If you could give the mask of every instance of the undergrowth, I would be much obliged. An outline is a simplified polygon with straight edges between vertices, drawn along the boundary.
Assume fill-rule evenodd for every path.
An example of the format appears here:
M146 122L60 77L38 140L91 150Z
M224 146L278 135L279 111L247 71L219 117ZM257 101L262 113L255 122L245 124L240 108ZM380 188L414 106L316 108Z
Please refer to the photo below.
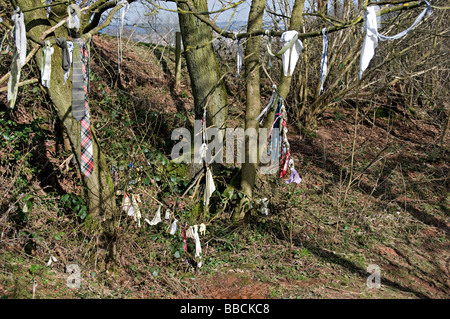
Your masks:
M330 109L319 124L324 130L305 136L290 130L290 142L302 181L299 185L286 183L275 175L258 175L255 198L268 198L269 216L262 215L256 204L247 223L238 227L231 224L231 215L242 195L233 185L238 171L233 165L221 165L215 168L216 191L212 198L211 210L203 209L203 183L195 184L185 164L176 164L170 160L170 151L175 142L170 139L172 130L193 123L193 105L186 76L182 87L175 91L171 76L166 73L161 61L171 68L174 59L169 50L156 53L154 47L130 43L126 50L134 58L123 62L122 75L115 73L115 48L108 37L94 38L90 101L93 125L113 176L118 208L117 241L118 268L110 273L97 270L96 254L101 254L95 239L86 234L82 224L88 212L77 166L64 143L64 135L49 103L39 85L22 88L18 108L9 111L4 103L0 109L0 125L2 129L0 168L1 209L0 222L0 295L4 298L263 298L340 297L344 293L351 297L445 297L449 290L445 277L448 273L448 184L448 148L430 144L437 135L432 127L414 128L403 120L388 117L364 118L356 124L359 132L354 155L357 161L351 162L354 111L351 107ZM202 258L195 257L195 242L188 238L185 251L182 232L188 224L206 224L206 234L201 236ZM366 288L367 264L378 263L383 270L385 288L375 292ZM122 208L125 195L139 197L140 224ZM74 264L80 267L80 288L74 289L68 287L68 266ZM151 220L160 205L162 221L151 227L143 219ZM231 112L241 113L242 101L233 95ZM172 236L169 229L176 218L179 230ZM226 78L234 87L238 87L232 78ZM164 219L166 210L170 210L170 219Z

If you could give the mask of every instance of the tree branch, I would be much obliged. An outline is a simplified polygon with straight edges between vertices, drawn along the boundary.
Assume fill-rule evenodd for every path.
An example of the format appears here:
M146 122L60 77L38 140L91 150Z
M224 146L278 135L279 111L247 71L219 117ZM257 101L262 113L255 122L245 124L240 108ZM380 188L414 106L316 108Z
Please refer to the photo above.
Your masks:
M91 29L87 31L85 30L89 28L87 27L85 28L83 34L90 34L90 35L98 33L100 31L106 27L111 23L112 19L117 11L121 9L123 7L120 5L115 5L115 2L112 2L114 5L105 20L101 25L98 25ZM130 0L129 3L131 3L135 1L136 0ZM103 12L107 10L107 9L103 11Z
M196 12L195 8L191 0L186 0L186 2L185 2L189 9L196 18L210 26L214 31L223 36L229 38L236 39L235 34L231 32L226 31L217 26L218 25L209 19L204 17L205 14L200 12ZM242 3L243 1L239 2ZM185 13L188 14L190 13Z
M116 6L116 2L114 1L102 0L104 1L99 1L94 4L95 7L90 10L82 20L87 21L91 20L91 22L83 29L83 33L86 33L98 26L99 23L102 15L105 11L112 8Z
M186 4L188 5L189 9L198 19L207 24L216 32L225 37L237 40L235 39L246 38L266 34L266 30L257 30L253 32L247 32L236 34L224 30L219 27L209 19L202 16L202 13L194 11L191 0L186 0ZM383 15L389 13L405 10L416 8L424 5L424 1L410 1L405 3L405 1L397 2L399 1L384 1L383 4L396 4L401 3L401 4L394 6L384 8L379 11L377 15ZM345 29L363 22L363 14L347 22L335 23L333 27L328 28L326 32L330 33ZM304 33L299 33L298 38L301 39L311 38L315 37L322 36L321 30ZM268 34L271 36L281 36L284 31L278 31L268 30ZM339 22L340 21L321 14L316 14L330 23L331 19L335 22ZM312 15L308 13L303 13L303 15ZM187 15L190 12L186 12Z
M97 2L90 7L90 9L86 15L82 20L86 22L90 20L91 22L83 29L83 33L92 33L91 31L99 25L101 18L102 14L108 10L113 8L117 6L117 4L115 0L102 0ZM137 0L128 0L129 5ZM123 6L119 6L120 9Z
M62 2L57 2L49 4L47 4L40 6L35 7L28 9L22 10L23 14L24 13L40 9L54 6L58 6L61 5L66 4L66 5L70 3L69 1L60 1Z
M39 80L34 78L35 79L31 79L18 83L17 86L19 87L30 84L33 84L39 82ZM8 90L8 87L4 87L0 88L0 93L5 92Z

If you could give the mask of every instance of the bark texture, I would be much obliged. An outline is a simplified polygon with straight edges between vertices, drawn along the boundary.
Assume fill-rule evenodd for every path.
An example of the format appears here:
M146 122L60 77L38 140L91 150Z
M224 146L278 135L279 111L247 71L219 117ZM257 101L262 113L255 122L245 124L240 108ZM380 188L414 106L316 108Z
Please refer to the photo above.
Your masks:
M117 211L113 182L105 158L100 149L93 127L91 126L93 137L94 171L88 179L81 174L87 192L88 214L85 223L89 234L100 237L101 249L107 254L103 254L105 265L114 259L115 241L115 222ZM61 65L61 51L58 46L54 45L55 50L52 56L52 67L50 85L48 92L58 116L67 134L78 164L80 163L80 123L72 117L71 103L72 87L70 79L63 86L63 71ZM53 14L47 19L45 9L26 11L42 5L41 0L18 0L17 3L21 10L25 11L24 16L27 33L27 37L38 39L47 29L61 21L54 15L64 16L66 5L52 7ZM57 29L48 39L55 37L68 37L67 28L64 26ZM41 51L34 56L37 66L41 69ZM90 103L90 108L96 107Z
M259 124L256 119L260 111L260 60L259 56L261 41L261 36L255 36L247 39L244 61L246 84L246 102L245 125L246 130L253 128L258 132ZM246 136L245 151L245 161L242 165L240 186L242 191L245 195L242 199L238 209L233 213L233 223L238 224L244 220L246 214L249 209L249 204L252 199L254 184L255 186L256 172L258 161L255 163L249 163L250 153L256 151L249 148L250 144ZM251 6L248 20L247 31L250 33L262 28L262 22L265 6L265 0L253 0Z
M227 95L218 61L212 45L213 38L211 28L191 14L184 14L183 11L189 11L187 4L182 3L178 3L179 9L179 20L185 54L194 100L196 119L200 119L203 114L204 107L207 106L207 115L208 125L212 125L223 130L228 111L227 100ZM193 0L196 11L207 11L208 9L206 0Z

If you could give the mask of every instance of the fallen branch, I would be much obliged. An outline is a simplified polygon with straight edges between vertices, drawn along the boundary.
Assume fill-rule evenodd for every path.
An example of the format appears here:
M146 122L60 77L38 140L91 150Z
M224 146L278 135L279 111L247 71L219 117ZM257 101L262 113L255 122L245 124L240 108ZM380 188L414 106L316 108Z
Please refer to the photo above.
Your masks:
M18 87L25 86L23 85L33 84L37 82L39 82L39 80L37 79L31 79L29 80L28 80L18 83ZM9 89L8 88L7 86L5 87L0 88L0 93L5 92Z

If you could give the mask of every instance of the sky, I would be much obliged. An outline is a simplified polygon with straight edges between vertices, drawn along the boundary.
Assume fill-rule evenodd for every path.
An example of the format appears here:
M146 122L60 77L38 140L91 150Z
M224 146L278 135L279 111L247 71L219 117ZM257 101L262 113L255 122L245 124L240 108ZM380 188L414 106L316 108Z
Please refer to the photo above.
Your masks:
M227 12L220 13L217 19L217 22L221 22L228 21L231 17L234 10L236 10L232 20L239 21L246 21L248 17L249 8L250 0L246 0L236 8L225 11ZM141 4L135 2L130 5L130 9L127 14L126 19L128 24L133 24L138 23L142 20L144 16L144 12L148 12L147 8ZM177 20L177 13L161 10L158 15L162 21L170 21L172 22ZM158 1L154 1L162 7L167 8L171 10L176 10L176 4L172 2ZM218 10L221 6L221 2L218 0L208 0L208 5L210 10Z
M243 22L247 21L251 3L252 0L243 0L245 1L236 7L223 12L219 13L217 17L216 23L221 23L231 21L231 25L235 22ZM126 16L126 20L125 24L130 25L139 24L148 21L148 18L144 15L151 11L148 4L141 4L146 0L133 2L130 6L130 8ZM157 14L159 24L160 23L177 24L178 18L176 11L176 5L173 1L155 0L151 0L155 3L164 8L169 10L159 10ZM241 0L207 0L209 9L211 11L217 10L221 8L224 2L228 6L232 3L236 3ZM274 3L284 3L286 2L292 7L295 0L274 0L269 2L271 6ZM309 0L307 0L305 4L305 8L309 7Z

